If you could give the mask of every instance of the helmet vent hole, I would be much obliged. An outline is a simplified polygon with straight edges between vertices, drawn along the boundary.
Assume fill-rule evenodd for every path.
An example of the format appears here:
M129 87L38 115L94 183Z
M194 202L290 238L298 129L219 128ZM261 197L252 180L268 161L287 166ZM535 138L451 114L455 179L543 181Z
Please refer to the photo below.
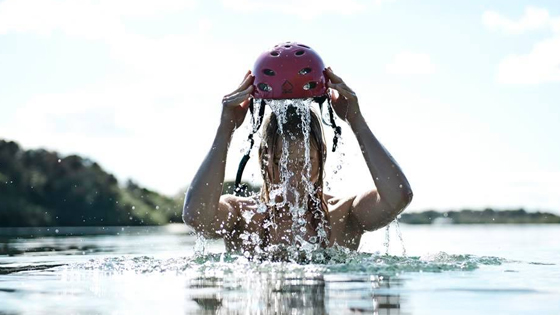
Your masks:
M296 56L300 56L304 54L306 52L303 50L298 50L295 54Z
M279 52L275 51L274 51L270 53L272 56L276 57L280 55Z
M298 46L303 47L309 49L310 49L310 47L306 45L300 44L298 44Z
M272 87L266 83L259 83L257 86L259 89L260 90L264 92L268 92L272 91Z
M283 47L287 48L291 48L293 46L289 45L286 45Z
M311 68L307 67L302 69L299 72L300 75L305 75L311 72L312 70Z
M265 75L270 76L274 76L275 74L275 72L273 70L269 69L264 69L263 72Z
M312 82L314 81L310 82L309 82L303 86L304 91L305 90L308 90L313 89L317 87L317 82Z

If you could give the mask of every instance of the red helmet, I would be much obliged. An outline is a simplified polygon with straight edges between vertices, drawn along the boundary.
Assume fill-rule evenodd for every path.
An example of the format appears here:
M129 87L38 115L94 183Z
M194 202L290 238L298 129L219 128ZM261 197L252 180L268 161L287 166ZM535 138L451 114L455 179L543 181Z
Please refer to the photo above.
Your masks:
M324 123L332 127L335 133L333 141L333 152L335 151L342 129L336 125L330 99L327 93L327 81L324 72L324 63L318 54L308 46L294 42L286 42L275 45L273 49L263 52L256 61L253 71L254 79L253 99L251 99L249 107L252 117L253 129L248 138L250 145L239 165L235 183L235 193L238 197L247 193L247 186L241 183L243 171L250 157L250 151L254 144L253 136L259 129L263 119L266 100L275 99L289 99L312 98L318 103L322 114L323 104L327 99L330 124L323 119ZM257 114L260 119L254 119L254 99L261 99Z
M255 77L254 82L255 87L253 91L253 97L260 99L285 99L308 98L322 96L327 93L326 79L324 73L324 63L318 54L308 46L294 42L286 42L275 45L271 50L263 52L257 60L254 66L253 73Z

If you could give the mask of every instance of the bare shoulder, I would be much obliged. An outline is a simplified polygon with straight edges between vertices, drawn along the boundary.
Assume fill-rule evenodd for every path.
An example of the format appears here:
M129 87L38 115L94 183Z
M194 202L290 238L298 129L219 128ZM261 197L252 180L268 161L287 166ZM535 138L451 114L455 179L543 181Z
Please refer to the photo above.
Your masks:
M361 235L361 229L355 229L351 216L352 207L355 199L356 199L356 195L342 196L334 196L325 194L324 196L328 206L331 225L331 233L332 241L341 244L345 244L351 248L357 247L351 243L357 241L359 244L359 235Z
M230 194L225 194L220 197L220 203L225 205L229 207L237 212L255 207L258 203L254 197L243 197L237 196Z
M220 195L220 206L228 208L228 210L238 209L239 208L238 205L239 204L238 197L230 194Z
M347 196L335 196L328 194L324 194L325 201L327 204L329 211L329 212L340 211L347 213L350 209L354 200L356 197L355 195Z

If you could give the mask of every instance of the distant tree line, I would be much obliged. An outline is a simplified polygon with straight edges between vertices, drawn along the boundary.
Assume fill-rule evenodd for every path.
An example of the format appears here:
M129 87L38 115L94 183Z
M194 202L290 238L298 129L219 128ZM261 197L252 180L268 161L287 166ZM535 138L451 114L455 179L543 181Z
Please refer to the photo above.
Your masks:
M0 227L62 226L160 225L172 222L181 222L182 200L170 198L139 186L130 180L125 185L120 185L115 177L102 169L97 163L77 155L61 156L57 153L41 149L33 150L23 150L16 142L0 140Z
M411 224L431 224L435 222L444 222L454 224L513 224L536 223L560 223L560 217L551 213L541 212L528 212L523 209L507 210L484 209L483 211L466 209L459 211L452 211L444 212L432 210L416 213L413 212L403 213L400 218L400 222Z
M130 180L121 186L113 175L108 173L92 160L75 155L63 156L57 153L41 149L31 150L24 150L16 142L0 140L0 227L67 226L158 225L170 223L183 223L181 218L183 197L181 193L173 199L142 187ZM413 212L404 212L400 218L401 222L411 224L431 224L436 220L455 224L508 223L560 223L560 217L551 213L539 212L528 212L523 209L509 210L500 210L486 209L482 211L466 209L467 210L443 212L432 210L417 213ZM234 183L226 180L223 187L223 194L233 194ZM260 185L245 183L248 187L248 193L259 193Z

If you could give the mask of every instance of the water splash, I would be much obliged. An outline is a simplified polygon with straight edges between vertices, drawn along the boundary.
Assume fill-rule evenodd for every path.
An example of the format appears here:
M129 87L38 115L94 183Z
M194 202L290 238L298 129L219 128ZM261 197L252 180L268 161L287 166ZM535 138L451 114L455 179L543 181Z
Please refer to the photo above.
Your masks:
M185 292L175 295L181 300L193 300L208 313L217 314L236 313L281 314L303 313L307 314L348 313L348 302L352 300L373 303L360 313L377 313L378 306L389 297L393 302L397 301L405 278L402 274L418 272L433 272L471 271L484 265L499 265L506 261L496 257L478 257L467 255L452 255L441 253L424 257L400 257L350 251L344 248L329 248L314 256L306 264L289 262L256 261L240 255L232 255L227 253L198 256L161 259L146 256L101 258L57 268L48 271L65 279L95 279L94 285L104 284L109 285L122 281L133 284L160 283L167 287L171 281L175 281L175 290L183 288ZM100 285L101 290L96 292L106 293ZM342 308L332 306L342 304ZM389 308L391 315L395 309Z
M385 248L385 255L389 255L390 236L390 228L391 224L388 224L385 229L385 239L383 245Z
M194 247L195 256L204 256L205 254L207 242L206 238L204 237L202 233L196 233L196 239Z
M336 154L334 159L334 164L331 171L329 173L327 178L325 178L325 191L331 193L333 192L333 187L343 182L343 174L344 168L347 164L346 158L346 154L343 149L344 147L344 139L341 135L337 135L338 141L337 149Z
M505 259L491 256L453 255L442 252L423 256L411 256L407 257L357 252L341 247L314 250L306 261L297 262L281 262L253 260L241 255L226 253L217 254L209 253L198 256L161 259L146 256L130 257L117 257L97 259L92 259L84 263L77 263L57 268L69 271L74 270L95 270L110 274L131 272L141 274L170 272L180 274L206 276L221 274L230 278L245 277L250 273L263 274L274 274L278 277L284 277L288 273L300 272L304 274L311 272L325 275L332 274L363 274L389 276L399 275L403 273L420 272L471 271L487 265L500 265L509 261Z
M401 246L402 252L401 252L403 257L406 257L406 250L402 234L398 220L398 218L395 218L392 222L388 224L385 228L384 240L383 245L385 249L385 255L389 255L390 244L391 236L391 226L395 225L395 230Z
M242 242L245 248L264 252L269 256L278 256L278 253L288 253L288 260L297 261L302 257L309 257L324 244L329 244L328 234L329 224L326 214L321 210L322 201L317 197L319 188L312 182L311 141L311 108L314 103L314 99L289 99L285 100L270 100L266 101L274 114L278 128L278 132L281 143L281 154L278 162L279 174L279 182L269 184L268 203L256 207L264 212L269 208L286 210L291 220L291 226L289 230L284 227L279 227L279 216L287 214L277 211L271 211L267 221L263 222L264 227L275 233L276 238L273 244L266 243L267 248L262 247L264 238L259 235L246 232L241 234ZM345 161L345 153L339 149L334 170L335 180L342 181L341 171ZM389 255L390 226L386 227L385 255ZM241 213L246 222L250 222L253 218L254 212L246 211ZM406 256L403 239L397 221L396 228L403 249L402 254ZM289 246L285 248L278 245L279 234ZM265 103L260 99L256 99L254 103L257 107L256 112ZM313 232L309 230L310 214L315 221ZM253 126L258 125L260 117L252 117ZM299 152L294 155L291 151L295 146ZM338 137L339 145L342 145L342 138ZM249 257L255 253L244 253ZM327 181L326 188L331 189ZM259 198L255 198L257 202L261 202Z
M406 256L406 250L402 234L398 220L398 216L393 222L394 222L396 229L397 235L399 239L402 249L402 256Z
M322 211L316 210L311 214L320 220L316 230L316 236L308 236L308 220L306 216L309 212L309 204L321 205L321 201L316 197L317 193L315 186L311 179L311 173L312 169L310 136L311 128L311 115L310 110L313 103L313 99L295 99L293 100L272 100L268 103L276 117L278 128L282 143L282 151L279 163L280 183L271 185L268 206L279 208L288 207L292 221L290 241L291 248L290 252L294 252L292 259L296 259L299 250L308 252L327 242L327 221ZM303 150L303 161L299 156L289 153L295 147ZM286 129L287 124L293 124L295 119L298 130ZM277 224L273 224L273 228L277 228ZM281 201L277 201L279 196ZM275 221L275 216L271 219Z

